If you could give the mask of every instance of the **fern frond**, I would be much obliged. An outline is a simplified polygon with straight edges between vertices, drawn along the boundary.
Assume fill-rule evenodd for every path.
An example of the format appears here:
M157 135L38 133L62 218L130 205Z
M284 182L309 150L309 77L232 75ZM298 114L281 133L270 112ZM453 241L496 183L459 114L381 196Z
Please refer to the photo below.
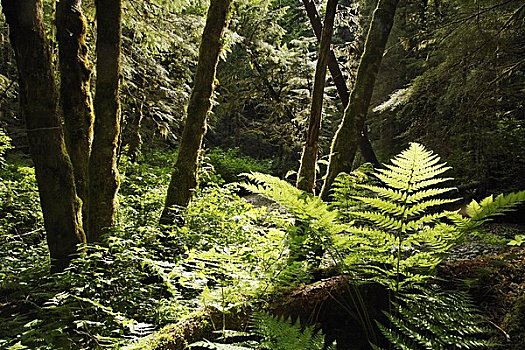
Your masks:
M428 214L421 217L416 220L406 222L406 224L403 224L401 228L402 232L412 231L416 231L424 229L425 226L429 224L438 223L440 219L444 217L444 213L437 213L433 214Z
M324 230L332 234L340 233L345 229L345 225L340 224L337 212L330 210L329 206L318 197L306 193L296 188L287 182L276 177L270 175L259 173L240 174L244 176L251 182L240 183L242 187L253 193L259 194L272 200L278 203L284 207L292 214L297 217L307 219L313 224L314 228Z
M445 252L458 240L455 227L443 225L442 220L450 215L446 212L428 212L432 209L457 200L439 197L456 189L447 187L441 188L433 187L451 179L438 177L450 168L441 162L439 157L418 144L412 143L409 148L397 156L383 169L378 170L374 175L383 182L383 186L364 184L357 187L371 191L376 196L353 196L354 199L364 204L365 210L350 211L349 215L364 226L357 228L347 228L345 232L354 239L337 239L339 250L353 254L354 258L344 258L345 263L353 262L360 267L368 264L393 269L385 275L395 276L395 284L398 289L401 279L406 283L426 278L420 273L426 269L433 269L443 258Z
M404 207L394 202L379 198L380 197L372 197L374 198L366 197L354 196L353 198L362 202L370 206L383 212L386 212L395 216L402 216L404 212Z
M485 198L480 202L473 200L466 208L466 212L475 226L478 226L495 216L502 215L514 209L517 205L525 200L525 190L523 191L507 194L499 194L495 199L492 195Z
M394 229L399 228L403 225L401 221L381 212L369 211L363 211L361 212L352 212L352 215L367 220L376 225L382 228L387 229Z
M431 199L426 201L417 203L410 207L407 207L404 213L408 218L421 215L425 212L430 208L450 203L456 202L458 200L456 199Z
M292 324L290 320L286 321L281 318L272 315L268 313L260 312L252 315L252 324L255 333L263 339L261 345L269 349L276 350L293 350L297 349L312 350L320 350L324 349L324 335L320 332L316 332L313 326L301 326L298 320ZM334 350L334 343L327 348Z
M381 187L382 186L368 185L359 185L359 187L369 190L375 193L379 196L383 198L389 199L392 201L404 201L407 196L406 195L406 194L401 191L389 188Z
M417 203L425 199L438 196L451 191L456 190L456 188L452 188L448 187L449 188L436 188L428 189L409 194L404 199L404 201L408 204L412 204ZM459 199L455 199L453 200L457 200Z
M489 330L477 311L466 295L459 292L446 293L435 288L426 288L420 287L413 294L403 294L399 296L399 301L394 303L394 313L386 313L390 323L390 328L380 324L380 329L396 348L410 350L423 348L428 349L448 349L452 348L469 349L478 349L487 347L490 343L483 338Z

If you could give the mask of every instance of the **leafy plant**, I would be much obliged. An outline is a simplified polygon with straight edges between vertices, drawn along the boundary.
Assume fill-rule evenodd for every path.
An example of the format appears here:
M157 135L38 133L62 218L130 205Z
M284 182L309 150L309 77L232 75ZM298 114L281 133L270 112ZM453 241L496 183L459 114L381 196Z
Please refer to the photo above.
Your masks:
M239 180L239 175L243 173L251 172L272 173L272 162L269 160L258 160L240 153L239 149L236 148L225 150L217 148L213 148L207 155L217 174L221 176L227 183L234 182Z
M308 260L312 267L316 267L322 257L324 250L332 245L332 238L345 230L347 226L339 221L337 212L330 210L329 205L316 196L310 195L294 187L290 184L273 176L259 173L244 174L249 181L240 185L254 194L255 193L269 198L285 208L291 214L294 219L294 224L288 229L289 237L288 244L290 248L293 260Z
M377 170L373 175L383 183L379 185L357 184L357 188L366 189L375 195L371 196L356 196L352 197L365 205L362 210L351 211L349 214L356 218L354 224L348 227L345 233L336 237L336 246L342 253L342 260L347 267L372 272L375 278L379 278L397 292L406 284L424 280L428 274L420 269L433 269L460 235L454 226L446 222L447 212L430 209L457 200L439 197L455 189L450 187L436 187L452 179L438 176L450 169L440 162L439 157L418 144L412 143L409 148L396 157L382 169ZM340 192L334 192L335 200L340 202Z
M488 325L482 318L473 304L465 294L457 291L453 292L444 292L436 288L420 287L410 292L399 294L397 300L391 305L394 311L386 314L390 322L388 326L378 324L383 333L394 347L399 350L426 349L476 349L485 348L493 344L483 338L490 332Z
M260 341L249 341L235 342L231 344L226 344L204 340L190 345L193 347L203 347L208 349L227 350L271 349L272 350L295 350L299 349L304 350L335 350L335 343L325 345L324 335L313 326L302 326L298 319L294 324L290 319L286 320L264 312L257 312L252 315L251 326L251 332L246 333L238 332L234 332L230 335L245 337L257 337ZM223 337L222 341L227 342L229 337Z
M331 208L338 212L340 220L347 223L351 222L355 218L351 213L362 207L365 205L354 197L357 196L362 196L370 194L368 190L358 187L359 184L372 184L373 179L370 175L373 171L373 166L369 163L365 163L357 169L348 174L344 173L340 174L334 181L332 191L332 201L330 204Z
M514 239L513 239L508 242L508 245L513 246L522 246L525 242L525 235L515 235Z

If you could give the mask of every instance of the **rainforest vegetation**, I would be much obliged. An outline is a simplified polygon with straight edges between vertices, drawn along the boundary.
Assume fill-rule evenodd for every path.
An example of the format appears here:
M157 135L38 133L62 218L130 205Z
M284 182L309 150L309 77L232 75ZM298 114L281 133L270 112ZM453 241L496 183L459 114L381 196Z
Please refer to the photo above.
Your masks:
M518 0L0 0L0 349L233 349L299 350L304 349L525 349L525 2Z

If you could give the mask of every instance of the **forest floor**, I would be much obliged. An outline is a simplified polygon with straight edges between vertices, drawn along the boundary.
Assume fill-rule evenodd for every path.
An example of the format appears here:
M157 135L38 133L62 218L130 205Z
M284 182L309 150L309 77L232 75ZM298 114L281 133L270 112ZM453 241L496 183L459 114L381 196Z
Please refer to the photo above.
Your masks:
M525 350L525 247L511 247L500 244L481 243L471 240L456 248L451 258L438 269L438 276L442 278L444 287L449 290L461 290L467 292L486 320L494 341L498 346L489 350ZM356 287L351 283L348 276L338 274L334 271L325 271L325 276L316 282L306 285L274 298L269 310L274 314L294 320L298 318L303 322L309 324L319 324L328 342L337 340L337 350L351 350L370 349L369 339L378 344L383 345L374 330L373 320L385 321L381 310L388 310L388 293L385 288L377 284L369 284ZM491 224L484 230L501 238L512 239L515 235L525 233L525 226L504 224ZM183 333L191 340L203 335L201 327L197 327L197 332L187 330L195 327L182 324L174 328L177 332L167 331L173 335ZM236 328L246 324L248 310L243 310L240 314L245 321L226 322ZM355 311L366 310L367 316ZM206 318L214 319L213 312ZM174 345L176 336L169 343Z
M525 247L494 246L468 243L459 249L458 253L464 251L464 257L458 254L455 259L448 261L440 268L439 275L446 279L451 287L458 288L468 291L476 304L498 333L497 339L501 344L500 349L516 350L525 348ZM500 224L490 224L486 230L500 237L511 238L515 235L525 233L525 226Z

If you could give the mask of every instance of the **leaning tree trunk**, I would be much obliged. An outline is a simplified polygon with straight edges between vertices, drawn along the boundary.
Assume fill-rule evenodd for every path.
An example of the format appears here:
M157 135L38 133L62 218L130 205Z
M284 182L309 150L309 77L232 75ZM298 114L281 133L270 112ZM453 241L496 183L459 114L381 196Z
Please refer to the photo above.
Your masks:
M385 47L393 24L397 5L399 0L379 0L377 7L374 12L372 20L369 28L364 50L361 58L355 83L350 98L348 106L345 111L342 121L332 143L330 160L324 184L320 195L324 200L328 199L330 189L338 173L351 171L357 148L364 126L375 82L380 66Z
M347 107L349 99L349 92L346 84L345 79L333 50L330 50L328 56L328 67L340 98L344 109ZM369 140L366 130L366 126L364 126L359 141L359 146L361 154L366 162L372 163L377 168L380 164ZM311 0L302 0L311 25L318 40L320 39L323 27L315 3Z
M117 154L120 130L120 113L119 90L121 43L121 0L96 0L97 36L96 47L97 57L96 68L95 115L94 136L89 165L89 192L88 215L88 241L93 242L98 241L101 234L114 225L117 205L117 193L119 186L119 179L117 165Z
M222 34L227 25L227 19L231 0L211 0L199 52L198 64L192 92L187 110L187 117L180 145L177 159L168 189L165 205L161 218L161 222L168 223L172 221L170 215L170 208L174 206L187 206L197 183L198 156L206 129L206 118L211 106L211 97L213 92L216 69L219 55L222 45L221 40Z
M88 179L88 169L90 149L93 136L93 123L94 117L93 104L90 85L91 75L88 59L88 50L85 42L87 29L86 21L81 8L81 0L60 0L56 6L56 17L57 37L59 49L59 64L61 76L60 97L64 119L66 145L74 170L77 193L83 203L83 220L86 224L87 211Z
M322 110L328 58L329 56L334 23L338 0L328 0L323 28L320 41L319 51L315 74L309 122L308 129L301 159L296 186L297 188L310 193L314 193L315 184L319 134L321 125Z
M45 37L41 0L2 0L3 11L10 28L10 39L14 49L19 76L19 91L21 112L25 120L31 155L33 159L50 254L52 271L63 271L76 251L76 244L86 241L82 225L80 202L76 194L73 170L66 148L57 108L58 98L51 66L50 52Z

